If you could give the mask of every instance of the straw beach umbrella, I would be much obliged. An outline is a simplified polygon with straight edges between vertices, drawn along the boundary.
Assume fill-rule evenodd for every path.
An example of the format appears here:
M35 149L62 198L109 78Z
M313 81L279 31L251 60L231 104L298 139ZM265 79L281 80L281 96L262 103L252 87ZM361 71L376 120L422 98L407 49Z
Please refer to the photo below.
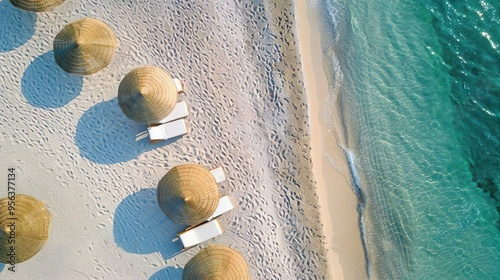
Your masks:
M209 218L215 211L217 207L219 199L218 187L214 177L206 168L193 164L187 164L174 167L162 177L158 185L157 196L158 202L161 209L174 223L185 225L194 225L202 222Z
M248 267L246 261L240 253L226 246L218 245L210 245L199 251L186 265L183 272L183 280L223 279L240 280L248 280L250 279Z
M15 263L26 261L38 253L48 239L48 232L50 220L50 214L43 203L28 195L18 194L13 201L7 198L0 199L0 262L7 263L13 261L15 254ZM14 251L10 246L15 246ZM16 202L13 204L9 204L9 202ZM14 207L9 209L9 205Z
M66 25L56 36L53 42L54 54L57 64L64 70L69 73L81 75L87 75L94 74L108 65L111 61L118 43L111 29L106 24L99 20L90 18L85 18Z
M16 7L23 10L34 12L42 12L51 10L55 7L63 3L66 0L10 0L11 3Z
M119 85L118 96L119 106L127 117L139 123L145 123L149 124L158 122L167 116L173 109L177 101L178 92L173 79L166 71L156 67L145 66L134 69L125 76Z

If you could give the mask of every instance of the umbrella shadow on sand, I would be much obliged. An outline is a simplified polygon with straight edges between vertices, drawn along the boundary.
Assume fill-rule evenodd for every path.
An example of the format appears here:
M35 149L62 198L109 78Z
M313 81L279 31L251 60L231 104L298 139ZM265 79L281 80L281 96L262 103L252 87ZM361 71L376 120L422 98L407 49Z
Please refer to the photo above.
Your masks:
M161 210L157 202L156 188L147 188L130 195L123 200L118 206L115 212L113 233L115 241L121 248L128 252L138 254L149 254L155 252L159 252L164 259L168 259L178 254L182 249L181 241L172 242L178 233L184 230L186 226L176 224L169 220Z
M99 103L93 106L84 113L79 120L76 129L75 140L82 156L90 161L101 164L110 164L128 161L135 158L144 152L164 146L174 142L182 137L178 137L174 138L154 144L150 144L147 138L136 142L136 135L147 130L146 125L133 122L124 115L118 104L117 98L109 100Z
M25 71L21 81L22 93L30 104L36 107L45 108L58 108L64 106L79 95L83 86L83 77L67 73L58 66L55 60L53 50L37 57L29 66Z
M162 269L157 272L150 277L149 280L160 280L171 279L173 280L178 279L182 279L183 269L179 268L172 267L168 267L163 269Z
M24 44L30 39L31 39L35 32L34 26L37 18L35 13L24 11L14 7L8 0L0 0L0 52L5 52L13 50Z

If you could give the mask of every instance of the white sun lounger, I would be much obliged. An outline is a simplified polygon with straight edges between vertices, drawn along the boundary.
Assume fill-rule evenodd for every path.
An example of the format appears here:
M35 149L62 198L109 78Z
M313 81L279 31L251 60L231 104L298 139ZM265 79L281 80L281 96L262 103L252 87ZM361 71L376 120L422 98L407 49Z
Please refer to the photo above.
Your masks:
M165 140L189 133L188 132L186 125L183 119L180 119L175 121L155 126L148 127L148 132L150 140L150 143L153 143Z
M212 215L212 216L207 219L207 221L210 221L218 217L224 213L229 211L233 209L234 207L227 194L219 199L219 202L217 207L215 211Z
M206 221L209 222L217 218L223 214L233 209L234 207L230 199L228 198L230 197L226 195L221 197L220 196L219 201L216 209L214 212ZM225 175L223 170L220 166L216 168L209 171L214 175L215 179L216 177L216 182L219 183L225 180ZM205 223L207 222L204 222L204 223L196 225L194 225L186 229L185 232L189 231Z
M217 183L220 183L226 180L225 174L221 166L218 167L214 169L210 170L210 173L214 176Z
M229 198L230 197L226 195L221 197L220 198L216 209L214 212L206 221L210 221L215 219L222 215L223 214L233 209L234 207L232 203ZM201 224L196 224L198 225L193 225L185 230L186 231L196 227Z
M179 119L187 117L189 113L187 105L185 101L183 101L177 103L171 113L166 117L157 123L162 124L170 122Z
M221 234L222 234L223 230L218 221L215 218L213 221L207 222L195 227L183 232L178 235L185 250L186 249L196 245L213 238Z

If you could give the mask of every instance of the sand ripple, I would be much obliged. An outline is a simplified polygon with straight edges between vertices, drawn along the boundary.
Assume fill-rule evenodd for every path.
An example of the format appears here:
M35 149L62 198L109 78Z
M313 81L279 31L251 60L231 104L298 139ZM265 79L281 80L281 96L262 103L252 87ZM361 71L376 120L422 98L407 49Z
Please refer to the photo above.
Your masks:
M165 218L155 205L155 187L160 178L174 165L192 162L209 167L224 166L229 179L221 185L221 192L230 195L237 208L220 218L226 233L209 242L228 245L240 251L248 261L253 279L326 279L326 264L309 154L306 98L300 72L292 6L284 1L164 1L97 1L65 4L55 11L38 15L34 35L24 44L7 53L0 52L0 121L2 125L0 147L8 159L0 167L19 166L19 176L24 182L23 191L45 201L55 215L50 238L43 250L19 272L19 277L34 277L42 272L52 279L89 276L93 279L144 279L154 275L180 275L179 270L199 248L177 255L170 242L179 229ZM189 123L191 132L182 138L156 145L135 141L135 134L146 129L122 116L116 101L117 88L122 77L133 68L146 64L160 67L185 80L187 89L180 99L188 102L190 109ZM109 67L89 77L76 78L47 67L51 62L52 39L65 24L84 16L92 16L105 20L115 32L120 44L117 55ZM44 269L49 266L53 268L50 273Z

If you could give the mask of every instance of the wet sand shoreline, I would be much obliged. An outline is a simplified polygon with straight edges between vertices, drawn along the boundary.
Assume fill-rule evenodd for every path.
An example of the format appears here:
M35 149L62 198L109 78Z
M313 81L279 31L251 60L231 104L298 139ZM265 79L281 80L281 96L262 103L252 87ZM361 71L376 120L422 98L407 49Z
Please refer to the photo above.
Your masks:
M340 133L340 129L334 132L330 131L325 123L324 107L326 103L329 87L323 65L320 33L322 28L319 23L318 2L308 3L303 0L296 0L296 13L298 17L298 22L301 58L306 89L308 94L309 120L311 132L311 154L313 165L313 172L317 187L317 192L319 200L321 219L325 236L329 269L333 279L367 279L365 253L363 248L359 226L359 214L357 210L357 200L351 186L352 177L349 170L348 165L341 141L342 137L332 135L332 133ZM326 148L334 152L334 159L329 159L325 154ZM336 169L332 165L330 160L335 160ZM337 123L342 123L337 115Z

